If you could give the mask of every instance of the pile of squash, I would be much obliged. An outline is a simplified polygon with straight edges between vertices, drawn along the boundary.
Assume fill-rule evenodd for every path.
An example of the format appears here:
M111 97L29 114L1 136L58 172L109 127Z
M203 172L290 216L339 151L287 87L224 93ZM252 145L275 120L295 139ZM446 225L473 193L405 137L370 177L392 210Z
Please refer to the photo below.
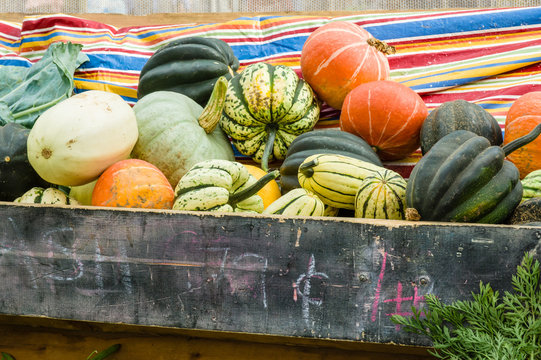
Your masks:
M528 223L541 221L541 93L531 91L517 99L507 114L504 139L498 122L482 107L464 100L445 102L430 112L421 97L410 88L391 79L387 55L395 52L394 48L372 37L366 30L347 22L335 21L320 27L307 38L301 53L301 76L288 66L256 62L239 71L239 61L227 43L214 38L190 37L170 42L151 56L140 73L137 103L132 107L117 94L94 90L79 93L51 106L28 128L11 122L0 128L0 201L202 211L243 212L295 216L353 216L358 218L489 223ZM423 154L408 179L382 165L386 161L403 159L419 149ZM340 111L339 129L315 129L323 103ZM234 150L252 159L257 165L240 163L236 158Z

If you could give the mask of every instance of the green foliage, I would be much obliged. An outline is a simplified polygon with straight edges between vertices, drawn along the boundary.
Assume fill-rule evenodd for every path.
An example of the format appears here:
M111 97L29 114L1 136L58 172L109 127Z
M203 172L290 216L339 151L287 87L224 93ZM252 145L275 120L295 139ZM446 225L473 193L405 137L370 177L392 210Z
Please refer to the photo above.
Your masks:
M101 360L105 359L114 353L115 353L120 349L121 345L119 344L114 344L104 350L100 352L96 350L89 355L86 360ZM0 360L16 360L13 356L9 354L4 352L0 352L1 357Z
M88 60L88 56L80 51L83 46L79 44L56 42L50 45L41 59L28 68L16 66L0 66L0 125L4 125L8 122L17 122L28 128L32 128L35 121L43 112L57 103L71 96L74 86L73 76L75 71L80 65Z
M532 256L525 254L512 279L513 292L506 291L502 297L487 284L480 283L479 293L472 293L473 300L453 302L449 305L443 304L434 294L425 296L426 306L424 310L413 309L413 315L407 318L399 315L391 316L392 321L403 326L405 331L427 336L432 340L434 350L430 353L440 359L460 360L477 359L504 360L528 360L541 359L541 308L540 265L538 260L534 261Z

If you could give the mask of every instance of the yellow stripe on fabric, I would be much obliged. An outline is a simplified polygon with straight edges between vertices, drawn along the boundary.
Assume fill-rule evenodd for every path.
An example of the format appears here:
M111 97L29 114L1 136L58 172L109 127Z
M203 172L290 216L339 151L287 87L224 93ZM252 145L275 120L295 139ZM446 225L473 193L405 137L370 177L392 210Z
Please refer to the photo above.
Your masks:
M74 83L76 88L82 90L98 90L112 92L124 97L137 98L137 93L136 89L126 87L118 86L112 84L100 82L90 81L86 81L79 78L75 78Z
M506 34L488 35L468 37L454 40L446 39L441 40L433 39L419 42L403 44L398 44L394 45L398 54L412 53L439 50L457 50L461 48L484 47L489 47L493 45L509 44L534 40L541 38L541 30L534 31Z

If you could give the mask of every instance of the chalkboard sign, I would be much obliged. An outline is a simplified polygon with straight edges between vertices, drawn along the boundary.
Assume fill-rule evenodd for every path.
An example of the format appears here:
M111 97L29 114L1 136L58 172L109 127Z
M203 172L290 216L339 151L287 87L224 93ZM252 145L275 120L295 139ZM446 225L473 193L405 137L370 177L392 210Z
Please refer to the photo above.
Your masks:
M445 302L468 298L479 286L479 281L490 282L495 289L510 290L510 280L525 252L540 256L541 228L521 226L383 221L347 218L295 218L167 211L124 210L84 207L74 208L33 205L1 204L0 209L0 274L2 285L0 296L0 313L105 322L252 333L413 345L428 345L427 339L403 331L389 320L392 314L408 314L413 306L422 308L426 294L435 294Z

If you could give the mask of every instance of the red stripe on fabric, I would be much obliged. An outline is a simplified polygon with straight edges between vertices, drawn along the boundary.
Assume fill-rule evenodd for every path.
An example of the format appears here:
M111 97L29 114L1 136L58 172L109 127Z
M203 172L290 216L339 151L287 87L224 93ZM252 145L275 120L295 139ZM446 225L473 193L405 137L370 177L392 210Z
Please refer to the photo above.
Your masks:
M541 38L525 42L513 43L502 45L493 45L487 44L481 48L464 48L456 49L448 48L443 51L432 53L424 53L406 54L402 55L398 54L388 58L391 70L396 69L404 69L421 67L436 63L438 64L451 63L468 59L475 58L522 49L531 46L541 45Z

